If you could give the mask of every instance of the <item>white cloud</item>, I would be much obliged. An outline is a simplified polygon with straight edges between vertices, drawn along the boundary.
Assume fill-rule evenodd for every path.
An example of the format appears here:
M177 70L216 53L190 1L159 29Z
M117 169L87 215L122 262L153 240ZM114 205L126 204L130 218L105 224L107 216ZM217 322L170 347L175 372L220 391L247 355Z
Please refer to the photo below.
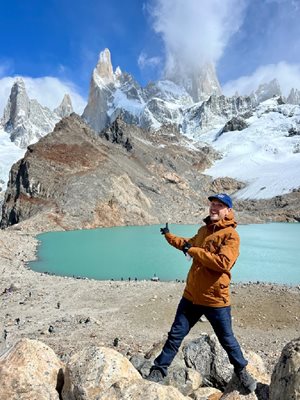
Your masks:
M143 52L139 55L138 60L138 64L141 69L143 69L146 67L155 67L159 65L161 61L159 57L148 57L148 55L144 52Z
M153 20L153 26L156 33L160 34L164 42L166 55L166 74L172 74L174 67L184 70L184 67L191 69L197 68L207 62L211 62L216 63L222 55L232 35L237 32L243 21L245 8L247 4L247 0L202 0L200 3L199 0L152 0L148 8Z
M279 82L283 95L287 96L292 88L300 89L300 64L289 64L283 61L277 64L272 64L261 66L252 74L247 76L243 76L235 80L230 81L223 85L222 89L224 94L228 96L234 95L236 91L241 95L249 95L251 92L256 90L260 84L269 82L273 79L276 78Z
M7 59L1 59L0 62L0 77L6 76L7 75L11 73L12 69L13 69L11 60Z
M36 99L41 105L46 106L52 110L60 104L65 94L68 93L71 98L74 110L74 111L81 115L86 104L86 100L79 94L77 88L72 82L66 81L62 81L57 78L51 77L45 77L37 78L25 77L19 76L24 80L27 93L30 99ZM8 100L12 86L16 78L17 77L3 77L0 81L0 117L2 116L4 108Z

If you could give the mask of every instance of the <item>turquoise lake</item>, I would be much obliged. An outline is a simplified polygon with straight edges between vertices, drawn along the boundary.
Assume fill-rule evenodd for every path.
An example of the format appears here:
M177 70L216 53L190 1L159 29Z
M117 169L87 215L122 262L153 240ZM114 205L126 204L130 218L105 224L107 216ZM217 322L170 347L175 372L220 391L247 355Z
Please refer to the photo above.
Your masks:
M191 263L186 260L183 253L169 245L159 231L160 225L140 226L105 228L91 230L83 230L63 232L51 232L42 234L38 236L40 243L38 249L37 260L29 263L29 267L35 271L52 273L57 275L83 277L104 280L150 279L155 275L161 280L166 281L179 279L184 281ZM276 223L252 225L240 225L237 229L241 238L240 256L232 271L233 282L270 282L296 285L300 284L299 246L300 242L300 224ZM170 231L178 236L191 237L198 231L199 225L183 225L169 224Z

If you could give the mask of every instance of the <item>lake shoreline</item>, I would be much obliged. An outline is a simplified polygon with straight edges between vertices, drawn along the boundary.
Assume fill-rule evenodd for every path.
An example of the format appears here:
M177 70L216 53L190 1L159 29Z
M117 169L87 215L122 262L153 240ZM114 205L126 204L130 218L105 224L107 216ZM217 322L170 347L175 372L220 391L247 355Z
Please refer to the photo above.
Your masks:
M126 355L148 351L153 344L164 340L173 320L177 305L181 297L184 286L183 282L119 281L97 281L93 279L78 279L44 274L33 271L26 266L29 261L34 259L38 242L36 236L38 232L27 232L20 230L7 229L0 231L0 265L1 278L0 293L1 305L0 354L22 337L41 340L54 349L63 359L67 359L82 346L94 344L112 347L114 339L118 336L119 342L117 350ZM300 304L300 286L259 283L235 283L231 285L233 322L236 335L245 350L253 350L263 357L269 369L274 365L284 345L291 340L300 336L299 316ZM212 332L209 323L198 323L186 340L198 337L199 332Z

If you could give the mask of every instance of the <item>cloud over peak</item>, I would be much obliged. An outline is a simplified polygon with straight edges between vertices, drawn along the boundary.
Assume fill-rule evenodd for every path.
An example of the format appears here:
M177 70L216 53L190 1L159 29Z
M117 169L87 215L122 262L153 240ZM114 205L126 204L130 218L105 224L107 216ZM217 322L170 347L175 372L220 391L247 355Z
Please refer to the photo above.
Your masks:
M174 68L178 67L182 70L189 69L192 71L197 70L203 65L207 63L216 63L221 57L230 39L242 24L246 5L246 0L202 0L200 3L199 0L151 0L148 9L152 18L153 29L162 37L165 48L165 69L166 75L172 75Z
M240 77L238 79L227 82L222 88L224 95L231 96L237 92L241 95L249 95L251 92L256 90L261 84L270 82L271 80L276 79L279 81L282 93L286 97L288 96L292 88L300 89L300 64L289 64L283 61L276 64L272 64L261 66L250 75Z

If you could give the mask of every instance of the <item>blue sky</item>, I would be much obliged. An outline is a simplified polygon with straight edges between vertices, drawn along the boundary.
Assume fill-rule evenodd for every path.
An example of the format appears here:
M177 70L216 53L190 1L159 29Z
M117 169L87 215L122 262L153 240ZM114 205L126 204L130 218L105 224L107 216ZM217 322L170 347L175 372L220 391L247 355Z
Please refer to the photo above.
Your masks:
M0 114L7 99L14 76L26 77L26 85L30 98L35 97L43 104L52 107L57 106L64 91L69 91L77 109L82 108L87 98L91 73L97 62L100 52L106 47L110 49L114 68L119 65L121 70L131 73L140 84L144 85L150 80L159 79L175 60L185 66L196 65L203 60L210 60L215 63L219 79L226 95L238 90L242 95L256 89L259 84L277 77L287 95L292 85L300 90L300 0L46 0L10 0L1 3L0 24Z

